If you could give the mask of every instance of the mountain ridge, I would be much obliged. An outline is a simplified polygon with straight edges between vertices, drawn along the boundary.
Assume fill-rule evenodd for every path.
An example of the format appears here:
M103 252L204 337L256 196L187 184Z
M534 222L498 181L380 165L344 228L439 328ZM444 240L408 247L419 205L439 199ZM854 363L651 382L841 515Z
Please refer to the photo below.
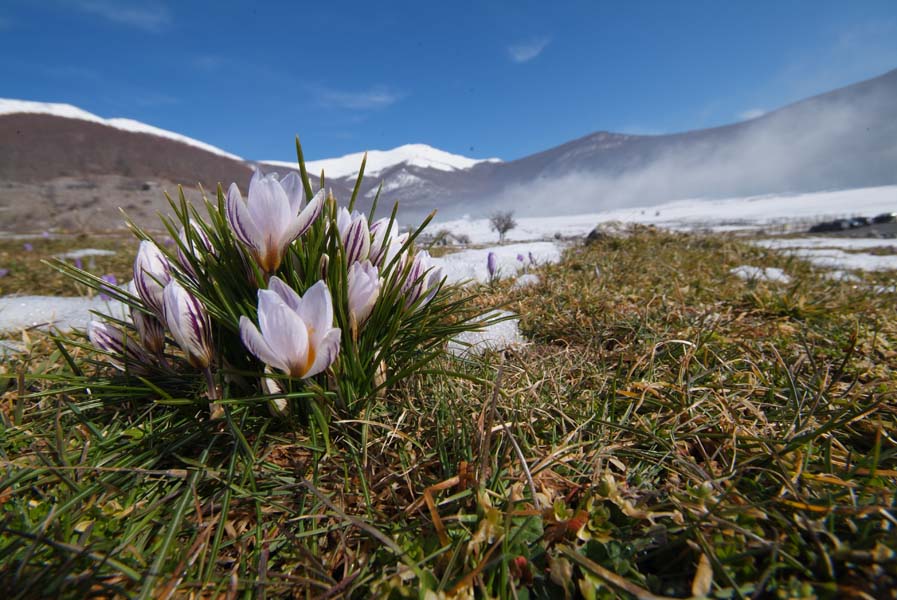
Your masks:
M498 208L515 210L520 215L587 213L622 206L644 206L683 198L713 198L897 184L897 69L877 77L795 102L752 119L711 128L658 135L643 135L597 131L536 153L505 162L455 155L424 144L407 144L388 151L370 151L358 207L367 210L382 183L381 211L388 211L395 200L401 204L403 217L413 221L439 207L441 218L488 213ZM154 211L166 209L158 188L174 193L179 183L191 191L198 182L207 190L235 181L245 190L252 169L298 169L298 165L282 161L249 161L185 136L129 120L104 119L70 105L0 100L0 210L9 224L28 223L32 228L60 225L59 213L79 211L90 224L112 226L106 215L117 200L137 211L138 220L154 218ZM363 152L307 162L313 176L324 168L328 186L342 200L351 193ZM55 212L40 222L25 208L29 201Z

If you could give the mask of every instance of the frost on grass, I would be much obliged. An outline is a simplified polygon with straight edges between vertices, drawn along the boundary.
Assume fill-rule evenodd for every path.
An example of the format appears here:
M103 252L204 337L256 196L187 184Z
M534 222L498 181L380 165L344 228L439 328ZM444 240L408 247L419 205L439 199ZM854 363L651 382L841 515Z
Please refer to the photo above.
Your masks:
M478 332L466 332L449 341L448 348L449 352L457 356L482 354L487 351L499 350L524 344L525 340L519 330L519 319L513 318L490 325ZM497 310L485 315L489 318L514 316L511 312L503 310Z
M767 281L787 284L792 280L782 269L773 267L764 268L746 265L742 265L729 270L732 274L742 279L749 281Z

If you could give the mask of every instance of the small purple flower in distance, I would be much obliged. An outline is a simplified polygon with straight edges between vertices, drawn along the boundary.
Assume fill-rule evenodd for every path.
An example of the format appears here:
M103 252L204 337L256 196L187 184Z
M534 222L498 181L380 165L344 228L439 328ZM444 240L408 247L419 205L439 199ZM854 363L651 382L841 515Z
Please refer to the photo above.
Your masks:
M23 244L23 249L28 252L31 252L33 249L33 245L30 243L27 242Z
M516 257L516 259L520 262L524 262L525 260L525 259L523 255L524 254L518 253Z
M0 278L7 276L9 273L9 269L4 268L0 268Z
M81 259L79 258L75 258L73 262L74 266L78 269L83 270L83 263Z
M490 279L494 279L496 275L497 271L497 261L496 256L494 252L489 252L487 256L487 268L489 275Z
M47 231L43 231L42 233L42 237L47 238L51 237L50 236L50 233Z
M101 279L106 282L113 286L117 286L117 278L112 274L102 275ZM100 291L99 295L102 300L106 301L110 301L112 298L108 295L102 291ZM101 290L108 289L104 286Z

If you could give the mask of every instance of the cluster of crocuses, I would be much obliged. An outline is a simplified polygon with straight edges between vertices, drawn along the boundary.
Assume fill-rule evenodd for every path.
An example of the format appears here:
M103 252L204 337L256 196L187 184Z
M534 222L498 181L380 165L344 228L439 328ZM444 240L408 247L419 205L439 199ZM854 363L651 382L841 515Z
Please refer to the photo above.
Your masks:
M213 333L235 329L245 349L261 362L289 378L307 379L326 371L340 355L341 344L357 339L389 285L394 287L388 297L402 306L389 308L413 314L430 301L442 286L442 276L426 251L414 251L408 233L400 234L394 216L369 223L366 215L340 207L321 190L302 203L309 188L295 172L282 178L257 171L253 176L245 200L235 183L230 186L210 224L191 218L181 220L175 252L166 252L148 238L140 243L130 292L140 301L131 304L130 325L100 320L91 321L87 334L94 345L134 368L171 367L164 349L168 336L178 345L191 366L206 373L211 401L219 398L211 371L218 361ZM249 314L239 314L237 323L214 323L222 311L209 310L207 297L198 291L216 288L205 263L232 260L235 255L240 263L229 271L246 273L258 302ZM293 278L288 253L311 253L320 252L312 284L307 273ZM335 318L334 301L328 281L345 282L340 313L347 316L342 329ZM317 250L304 245L314 229ZM287 282L305 280L303 294Z

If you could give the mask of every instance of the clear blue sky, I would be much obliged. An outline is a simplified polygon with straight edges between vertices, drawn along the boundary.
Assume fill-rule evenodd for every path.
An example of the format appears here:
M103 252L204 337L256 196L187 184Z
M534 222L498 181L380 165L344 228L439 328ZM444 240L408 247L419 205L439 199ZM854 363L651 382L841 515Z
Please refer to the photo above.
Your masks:
M194 137L248 158L293 160L292 138L299 133L309 158L324 158L367 149L383 149L418 141L473 157L517 158L599 130L639 133L666 133L723 124L897 68L897 0L871 1L732 1L432 2L383 0L367 2L202 2L190 0L4 0L0 5L0 97L70 103L105 117L128 117Z

